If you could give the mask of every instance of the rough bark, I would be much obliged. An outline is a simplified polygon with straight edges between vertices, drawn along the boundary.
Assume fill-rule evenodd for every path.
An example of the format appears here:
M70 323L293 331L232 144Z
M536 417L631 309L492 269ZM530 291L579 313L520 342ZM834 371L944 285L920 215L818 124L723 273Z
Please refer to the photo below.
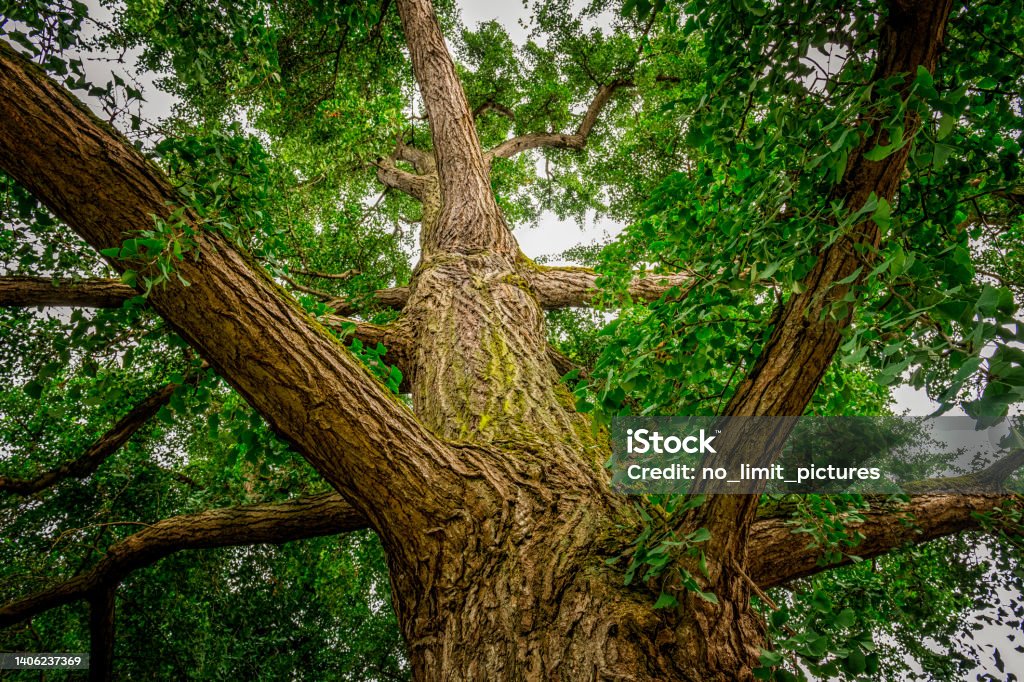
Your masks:
M522 135L509 139L487 152L486 157L488 163L494 158L509 158L526 150L538 148L570 149L577 150L584 148L588 138L602 111L616 91L634 85L630 80L618 79L607 84L601 85L574 133L570 134L554 133L542 133Z
M409 296L409 287L394 287L375 291L370 298L373 304L381 307L401 309L405 306ZM327 305L333 309L340 315L349 315L358 311L357 302L347 298L340 297L327 300Z
M796 417L803 414L839 346L843 331L852 316L837 321L822 312L845 295L849 287L836 284L863 266L870 272L871 253L877 251L881 237L879 227L869 220L856 225L820 253L815 266L803 282L806 290L789 298L759 358L723 411L726 416ZM762 638L759 623L749 608L749 584L736 566L745 566L751 559L745 539L756 514L758 495L715 495L697 510L691 522L709 529L712 537L705 550L716 559L710 563L710 586L726 602L719 606L689 598L694 617L687 625L694 640L699 642L709 678L749 677L757 659L756 642ZM934 73L952 1L893 0L882 26L874 81L906 73L905 91L920 66ZM829 199L839 199L851 213L864 205L871 194L892 201L912 147L909 143L879 162L867 160L863 153L888 141L880 123L888 112L875 113L875 132L851 153L846 172ZM752 423L748 428L727 429L718 437L718 453L705 459L701 466L730 468L730 456L755 449L763 459L747 462L761 467L775 460L793 424L791 420L771 431ZM913 137L921 121L910 111L903 122L907 137Z
M30 495L50 487L67 478L83 478L91 474L109 457L119 450L137 431L163 407L168 404L172 395L179 387L174 384L168 384L153 393L134 407L97 440L80 456L74 460L33 477L21 479L0 476L0 491L21 495Z
M116 280L99 278L80 280L22 276L0 276L0 307L30 307L34 306L120 308L126 300L139 296L139 291ZM372 346L382 342L388 350L387 361L405 371L405 359L408 355L410 341L402 329L396 326L374 324L344 317L356 309L347 299L337 298L326 302L339 314L328 317L325 321L328 327L338 330L351 328L350 336ZM408 297L408 287L378 290L375 295L376 303L386 307L402 308Z
M115 279L100 279L78 280L62 278L54 279L39 277L17 276L0 276L0 306L11 307L56 306L105 308L117 308L122 306L125 301L139 295L136 290Z
M107 308L121 307L125 301L139 295L137 290L114 279L96 279L78 280L23 276L0 277L0 306L9 307L53 306ZM543 309L587 306L594 302L600 291L596 284L599 275L589 267L552 267L527 264L521 258L519 271L529 283ZM633 301L656 301L673 287L686 287L693 282L691 273L644 273L634 278L627 291ZM373 305L400 310L406 306L410 291L409 286L376 289L369 297ZM357 302L345 297L337 297L325 301L340 317L350 315L358 311ZM361 325L365 323L348 320ZM357 338L363 337L357 332Z
M548 309L585 306L594 303L600 292L596 285L599 275L590 268L578 267L565 267L527 266L520 269L523 275L537 296L543 308ZM644 273L633 278L626 292L633 301L649 302L658 300L671 290L676 289L682 294L685 288L693 284L693 274L683 272L670 274Z
M89 571L51 588L12 602L0 608L0 628L12 625L50 609L89 597L119 583L133 571L148 566L177 551L264 543L277 544L294 540L331 535L367 527L367 521L336 493L324 493L286 502L251 505L210 510L196 514L174 517L160 521L111 546L103 558Z
M266 276L219 235L198 227L192 257L177 264L177 270L191 285L186 287L175 277L153 289L147 301L286 439L383 534L409 562L429 553L430 536L413 546L403 541L412 530L435 527L450 515L465 490L464 467L452 450L435 437L346 350ZM0 88L8 95L0 100L0 166L96 249L118 248L133 230L150 228L154 215L165 216L181 201L163 175L132 147L5 44L0 50ZM132 262L142 278L148 273L148 263Z
M507 257L513 257L518 250L491 191L489 169L485 162L469 106L429 0L399 0L397 4L415 75L426 107L435 154L441 206L440 216L433 225L424 225L424 245L427 252L471 254L486 251Z
M336 493L331 492L281 503L261 504L215 510L165 519L113 545L93 569L68 581L0 608L0 625L8 626L78 599L88 599L90 595L123 581L129 574L178 551L265 543L274 544L347 532L367 527L364 519ZM849 529L865 536L853 551L862 558L871 558L905 545L918 544L982 526L979 515L1016 500L1013 496L996 494L964 495L919 495L905 505L883 501L861 514L865 520L851 523ZM817 564L824 548L813 546L806 535L792 533L791 510L784 508L756 520L749 535L750 557L747 573L763 590L832 568Z
M861 522L850 522L850 534L856 531L864 535L864 540L848 551L863 559L870 559L905 545L916 544L980 527L978 516L1014 500L1011 496L994 494L972 495L950 495L925 495L912 498L910 503L904 505L879 502L869 510L860 512L865 519ZM817 563L826 548L814 547L807 534L795 534L788 514L773 518L758 519L750 528L748 574L763 589L778 586L798 578L815 574L834 566L849 563L848 557L840 564L822 566Z
M835 284L851 276L859 267L869 271L872 255L880 245L880 229L869 219L856 225L820 253L814 267L804 280L804 291L789 298L760 356L724 410L726 416L798 417L803 414L841 342L843 331L852 318L852 313L837 321L826 312L832 303L843 298L850 287ZM888 16L882 27L875 81L906 73L905 92L919 66L934 72L951 8L950 0L934 3L917 0L901 0L890 3ZM852 151L846 172L830 198L841 200L849 212L862 208L871 194L892 201L912 147L909 143L880 161L867 160L864 153L888 141L880 123L888 112L880 110L874 114L875 132ZM757 496L718 496L702 511L713 523L712 532L724 537L748 526L756 510ZM701 466L730 466L729 453L744 450L739 445L752 443L769 458L777 455L790 430L781 427L767 435L732 431L722 434L720 454L707 459ZM905 119L906 136L912 138L921 123L917 114L909 110ZM771 463L767 461L754 463L759 466Z

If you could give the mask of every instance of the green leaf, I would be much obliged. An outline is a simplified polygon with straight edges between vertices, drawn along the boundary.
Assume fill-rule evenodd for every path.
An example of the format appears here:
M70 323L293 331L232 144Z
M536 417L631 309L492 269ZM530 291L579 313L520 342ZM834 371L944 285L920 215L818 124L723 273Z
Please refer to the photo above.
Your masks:
M44 389L43 385L36 381L31 381L23 386L24 392L30 397L35 400L40 400Z
M652 608L657 609L671 608L677 606L679 602L676 597L668 593L662 592Z
M879 198L877 207L871 217L872 221L882 230L888 230L891 224L891 207L888 201L884 198Z
M699 597L708 602L715 604L719 603L717 596L712 592L698 591L697 593Z

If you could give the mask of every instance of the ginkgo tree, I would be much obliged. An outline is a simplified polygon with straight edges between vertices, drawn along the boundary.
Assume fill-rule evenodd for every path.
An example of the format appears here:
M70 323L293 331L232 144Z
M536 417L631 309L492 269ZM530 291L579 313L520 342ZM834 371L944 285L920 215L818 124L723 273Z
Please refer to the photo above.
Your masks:
M614 492L605 462L611 416L644 413L793 417L887 411L886 383L924 387L946 409L958 404L986 424L1023 398L1020 148L1024 136L1024 38L1019 2L597 2L577 13L565 2L538 3L532 39L518 46L496 23L460 32L456 8L429 0L257 3L126 2L99 23L77 2L2 4L0 170L3 172L5 377L12 383L1 404L6 449L0 491L12 561L4 576L0 624L20 647L72 643L87 619L93 677L121 671L195 675L186 665L116 657L120 610L132 634L149 603L176 619L171 638L196 628L213 661L207 675L301 676L300 654L321 656L337 676L417 679L788 679L809 672L818 676L901 675L912 660L927 671L963 672L962 616L979 605L964 597L968 583L1013 586L1020 540L1020 505L1001 485L1019 466L1019 450L985 484L956 494L767 498L755 494L633 497ZM181 551L309 541L263 555L258 548L222 555L235 565L159 564L160 577L179 569L191 578L176 584L245 603L250 581L287 596L254 628L264 610L235 606L236 626L290 665L241 659L213 641L219 626L167 605L162 583L138 572ZM524 256L513 228L548 214L581 220L597 212L630 223L615 241L572 254L591 266L548 266ZM128 76L90 83L80 50L98 45L110 54L134 53L174 96L177 110L158 122L142 115L142 91ZM715 466L742 441L776 453L786 430L721 434ZM936 605L924 633L907 626L925 593ZM986 560L966 561L967 533L987 532ZM398 652L382 606L392 605L405 650ZM926 634L950 649L938 656L922 642ZM75 97L101 102L106 122Z

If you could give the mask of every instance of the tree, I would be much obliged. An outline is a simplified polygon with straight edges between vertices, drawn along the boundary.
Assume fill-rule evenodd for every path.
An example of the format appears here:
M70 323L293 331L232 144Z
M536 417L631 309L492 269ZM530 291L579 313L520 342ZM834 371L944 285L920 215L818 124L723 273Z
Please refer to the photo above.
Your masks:
M944 94L959 87L1012 100L1022 74L1009 69L982 81L943 51L956 21L968 25L972 8L909 0L812 10L752 4L746 14L701 1L679 8L627 2L622 36L609 40L547 101L507 73L493 26L463 37L471 70L459 71L430 0L313 5L280 10L303 29L275 37L263 15L244 31L219 33L213 21L191 34L133 3L122 27L125 45L150 31L155 55L174 65L180 93L204 125L159 143L160 166L76 101L68 90L5 43L0 52L0 166L11 179L10 197L31 196L105 258L122 278L60 281L19 276L1 282L4 305L112 306L124 322L170 328L147 351L174 358L177 375L126 414L82 457L42 475L3 479L5 490L26 494L94 471L147 420L205 376L205 361L334 491L317 496L203 511L161 520L113 544L72 578L0 607L0 625L15 624L60 604L86 599L91 607L93 675L110 673L117 587L130 572L181 549L276 542L370 528L379 536L387 558L395 610L416 679L745 679L783 665L755 603L773 603L763 591L852 560L790 532L792 509L751 495L637 502L612 492L603 464L609 453L604 419L638 405L670 405L652 389L637 397L638 366L654 359L650 382L672 387L654 373L682 362L694 311L717 308L743 336L698 384L715 387L720 415L799 416L809 409L838 353L875 358L894 379L913 365L953 403L981 376L983 408L1007 407L1019 394L1013 291L976 280L982 256L954 253L958 271L926 262L923 274L893 256L920 236L892 225L937 187L940 145L954 127L967 145L982 113L953 109ZM507 219L537 210L518 191L533 150L583 151L600 140L601 119L635 91L655 92L660 83L673 90L650 97L687 108L686 123L661 118L666 129L686 125L685 157L653 154L652 165L683 168L654 187L632 186L653 198L626 237L603 252L600 269L540 266L521 253ZM391 145L385 156L362 153L354 166L370 167L394 217L414 212L419 228L419 262L400 287L370 282L340 295L352 273L317 269L267 212L325 201L295 240L330 248L317 225L328 199L279 197L258 179L273 164L302 166L291 187L315 187L325 124L366 114L366 101L384 109L370 138ZM982 526L1011 536L1020 509L1008 494L914 496L902 505L876 500L851 517L829 510L862 559ZM581 372L548 341L544 310L588 305L601 298L618 302L637 324L612 326L592 379L572 391L562 375ZM681 571L623 585L623 564L639 562L637 539L654 524L701 549L668 557ZM1020 232L1020 215L1011 205L1020 160L1010 160L984 179L969 225L987 222L978 200L1001 202L999 237ZM239 134L210 124L244 101L258 103L259 124L280 147L273 157L262 156ZM847 63L823 92L803 85L793 65L828 43L849 49ZM405 55L390 40L402 38L424 111L394 138L394 116L402 114ZM972 306L966 317L955 296L918 311L938 277L963 278ZM575 202L569 182L546 201L579 213L598 192L581 181ZM809 131L779 101L822 108L836 123ZM864 652L854 648L827 658L852 674L865 671ZM551 49L583 50L571 24L553 32ZM358 91L343 80L371 62L380 82ZM805 36L799 28L839 9L831 34ZM978 353L993 342L1006 371L985 373ZM242 7L208 9L227 25L247 17ZM49 70L70 69L51 49L34 48ZM218 74L210 68L239 49L247 61ZM37 402L52 390L43 374L27 390ZM535 44L535 77L555 78ZM342 201L369 195L365 173ZM683 51L681 37L699 29L701 47ZM714 71L703 83L684 55ZM720 451L750 435L726 430ZM544 10L549 25L565 18L555 3ZM319 166L335 192L340 170ZM81 8L53 10L72 25ZM398 310L369 322L372 305ZM774 195L752 193L773 183L788 186ZM584 93L590 98L580 116L570 112ZM1004 257L997 272L1016 283ZM312 106L316 124L297 126ZM1003 20L1017 40L1020 20ZM678 50L650 50L661 39ZM183 339L187 353L164 339ZM202 166L206 153L222 165Z

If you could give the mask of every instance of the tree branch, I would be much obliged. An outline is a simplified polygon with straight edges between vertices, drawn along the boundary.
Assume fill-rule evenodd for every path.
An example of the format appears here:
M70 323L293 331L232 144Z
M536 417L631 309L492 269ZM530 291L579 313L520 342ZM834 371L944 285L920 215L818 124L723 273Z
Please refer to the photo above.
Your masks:
M302 539L331 535L365 528L368 522L336 493L331 492L280 503L251 505L210 510L195 514L172 517L158 522L112 545L103 558L90 570L58 585L0 607L0 627L7 627L56 607L86 598L99 591L117 585L133 571L148 566L173 553L184 550L271 543L276 544Z
M118 450L151 418L164 406L169 402L178 385L168 384L150 395L132 409L87 449L85 453L73 461L29 479L16 479L0 476L0 491L26 496L38 492L54 485L67 478L83 478L94 472L104 461Z
M116 279L94 279L78 280L66 278L52 278L24 276L0 276L0 306L8 307L56 306L103 308L120 308L126 300L139 295L139 292Z
M41 277L0 277L0 306L17 307L36 306L120 308L126 300L138 296L139 292L117 280L107 279L74 280L68 279L53 280ZM339 315L328 317L328 326L341 330L352 325L351 336L372 347L381 342L388 348L387 361L407 373L412 340L404 331L393 329L391 325L378 325L343 317L357 310L349 299L339 297L326 301ZM377 290L373 297L384 307L402 308L408 297L408 287ZM343 279L351 275L309 272L309 276ZM4 479L0 476L0 490L4 490ZM309 293L315 290L296 287Z
M412 164L418 173L424 175L428 175L437 171L436 164L433 154L419 149L399 141L394 154L394 159L405 161Z
M442 252L468 253L491 251L511 257L517 252L517 247L494 197L488 165L485 161L468 102L430 0L398 0L397 5L415 77L428 115L437 174L423 177L436 178L438 215L432 224L425 223L421 237L423 253Z
M378 343L383 345L386 349L386 353L383 358L384 362L396 367L403 373L403 380L399 390L406 393L409 389L408 381L413 365L413 353L415 343L411 333L401 321L386 325L378 325L361 321L357 322L336 316L327 317L327 326L344 331L349 325L356 325L351 337L361 340L364 346L375 347Z
M959 493L964 494L994 494L1006 492L1005 483L1008 478L1024 465L1024 448L1017 448L984 469L964 475L929 479L907 483L901 486L905 493L913 495L924 494Z
M600 86L576 130L573 134L553 133L537 133L518 136L499 144L485 154L485 159L489 162L494 158L509 158L526 150L543 147L548 148L579 150L583 148L595 124L603 109L617 90L634 86L631 80L619 79Z
M185 209L180 219L193 224L193 256L175 264L176 275L151 291L147 302L191 345L330 483L361 511L392 548L396 560L415 563L433 538L407 541L413 528L430 528L447 518L464 485L465 463L417 420L410 410L370 376L366 369L262 272L255 268L221 234L199 228L195 213ZM187 205L160 170L37 67L0 40L0 158L0 166L96 250L118 248L136 231L152 227L154 216L167 218L175 206ZM142 278L152 273L153 263L135 260L114 262L115 267L136 269Z
M500 114L512 121L515 121L515 114L510 108L497 102L492 99L488 99L473 109L472 114L473 118L477 119L483 114L490 111Z
M858 532L866 537L849 551L862 559L876 557L908 544L919 544L930 540L981 527L979 516L1015 498L1010 495L984 494L966 495L950 494L916 496L907 505L881 504L861 513L865 520L849 524L849 533ZM752 525L747 545L748 571L754 581L762 588L773 587L835 567L840 564L819 565L818 561L825 551L823 547L811 547L808 534L794 533L789 514L757 519ZM844 558L842 564L851 563L850 559Z
M587 306L593 303L600 291L595 284L599 276L592 269L581 267L551 267L532 265L519 271L527 279L544 309ZM644 273L633 279L628 288L629 296L636 301L656 301L673 287L684 287L693 283L693 276L689 273L660 274L656 273ZM375 291L371 296L374 303L382 307L402 309L408 300L409 287L394 287ZM352 315L357 309L355 301L346 297L338 297L324 302L341 315Z
M600 291L595 284L599 276L592 269L580 267L536 267L521 269L522 275L526 278L536 294L543 308L550 309L585 306L593 303ZM644 273L632 280L628 289L629 296L636 301L656 301L673 287L684 287L693 283L693 275L689 273L663 274Z
M116 585L104 585L88 596L89 606L90 643L89 674L90 681L105 682L113 678L113 668L116 622Z
M398 0L397 4L414 72L428 116L437 162L442 194L453 186L467 184L479 187L478 196L490 196L490 182L485 172L481 149L466 96L449 53L430 0Z
M399 190L417 199L424 200L434 183L433 177L418 175L399 169L395 164L395 158L381 158L372 163L377 168L377 179L383 184L388 187Z
M843 330L852 318L852 306L843 320L835 320L828 314L832 303L843 298L852 284L836 285L862 269L861 278L870 270L870 255L880 247L881 230L870 218L855 225L832 244L823 248L811 272L803 279L804 291L789 298L753 368L736 390L723 412L724 416L797 416L804 412L841 343ZM952 1L902 0L888 3L888 13L880 31L874 82L897 76L903 76L902 92L909 90L919 67L934 73ZM865 152L890 141L881 120L892 113L884 107L870 112L866 117L874 122L872 134L862 139L850 157L844 176L826 199L843 202L848 212L862 208L871 196L892 202L913 144L908 142L881 161L865 159ZM758 495L716 495L695 511L695 523L707 527L713 536L706 551L725 555L736 551L757 510ZM755 450L763 455L761 461L747 462L754 466L771 465L792 428L781 424L774 430L742 427L727 428L720 437L718 452L707 456L700 466L732 468L736 453ZM904 117L904 133L909 141L920 127L920 116L909 108Z
M404 308L409 296L409 288L404 286L377 290L368 296L373 303L381 307L399 309ZM335 297L324 302L339 315L351 315L358 310L355 300L349 297Z

